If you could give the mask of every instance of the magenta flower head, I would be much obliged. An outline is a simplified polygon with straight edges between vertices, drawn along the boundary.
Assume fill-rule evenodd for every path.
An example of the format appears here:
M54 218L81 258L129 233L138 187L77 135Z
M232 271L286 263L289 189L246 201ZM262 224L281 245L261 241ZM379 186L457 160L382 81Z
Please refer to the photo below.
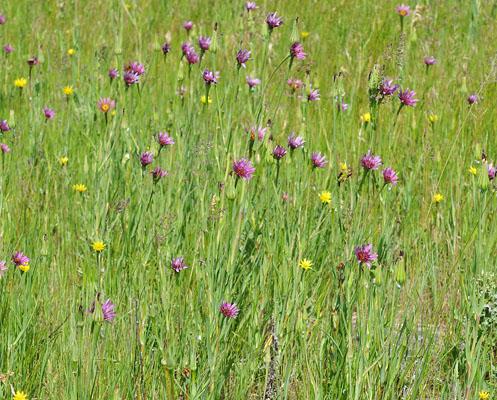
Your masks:
M1 120L0 123L0 131L4 132L8 132L11 129L7 121L8 120Z
M303 138L299 136L296 136L295 133L292 132L288 138L288 145L289 147L292 151L301 147L303 147L305 142Z
M280 160L286 155L287 151L285 148L279 145L277 145L272 152L273 158L279 161Z
M241 159L233 161L232 169L233 171L237 176L239 178L246 180L250 180L253 176L255 169L252 164L250 160L243 158L241 158Z
M169 136L168 132L159 132L157 135L157 141L161 147L169 146L175 144L175 143L174 139L170 136Z
M237 52L236 59L239 67L241 67L245 68L246 66L246 62L250 59L251 53L250 51L245 49L242 49Z
M214 85L218 83L219 76L219 72L216 71L216 72L205 69L202 75L203 77L204 82L209 86L213 84L215 84Z
M54 118L55 116L55 112L54 110L47 107L44 107L43 112L46 119L46 120L50 120Z
M123 75L123 79L127 87L128 87L139 82L139 75L132 71L125 71Z
M426 56L423 61L426 66L431 66L435 64L436 64L437 60L432 56Z
M275 28L280 27L283 23L283 21L281 17L277 16L277 14L278 13L274 12L269 14L268 15L266 19L266 23L268 27L270 32Z
M7 270L8 270L8 268L5 261L0 261L0 278L2 278Z
M10 149L8 145L4 143L0 143L0 150L2 153L3 154L9 153L10 151Z
M398 177L396 173L392 168L388 167L387 168L383 170L382 174L383 174L384 183L386 184L390 184L393 186L395 186L398 182Z
M250 89L252 90L261 83L260 79L251 77L250 76L246 76L246 82L249 88Z
M494 180L496 176L497 170L497 168L492 165L494 164L489 164L487 167L488 177L490 181Z
M193 65L198 63L200 61L200 57L199 56L193 48L192 47L185 55L185 56L189 65Z
M6 20L6 17L2 14L0 14L0 25L1 25L5 24Z
M341 112L344 112L348 110L349 106L347 103L343 102L338 102L337 105L337 110Z
M376 156L371 153L371 150L367 150L369 151L361 158L361 164L364 169L368 171L373 170L377 170L382 163L381 157L380 156Z
M97 105L100 111L104 113L107 113L115 108L115 101L110 98L102 98L98 101Z
M161 47L161 49L165 57L171 50L171 46L170 43L166 41L166 43L165 41Z
M248 12L256 10L258 8L255 2L249 1L245 3L245 8L247 11Z
M209 50L211 43L211 38L209 37L204 36L200 36L198 40L198 43L201 50L204 51L204 52Z
M299 60L303 60L305 59L307 54L304 51L303 45L299 42L295 42L291 45L290 50L290 54L291 58L295 58Z
M311 156L311 160L313 168L323 168L327 165L328 161L326 160L325 156L318 152L313 152Z
M194 48L191 43L187 41L188 42L184 42L181 46L181 50L183 54L184 55L186 56L188 52L193 51L194 51Z
M307 99L309 102L318 101L320 100L320 96L319 89L311 89L307 97Z
M259 141L263 141L267 132L268 127L254 126L247 131L250 133L250 137L251 141L255 141L256 136Z
M35 56L33 56L27 60L27 62L30 67L30 68L39 64L39 59Z
M378 256L377 253L373 252L372 245L373 244L367 244L360 246L356 247L354 251L357 259L360 265L366 265L369 269L371 266L372 262L376 260Z
M9 54L13 52L14 50L13 46L10 44L6 44L3 48L3 49L5 53L5 54Z
M287 80L287 82L288 86L293 90L291 91L296 91L302 88L303 86L303 82L300 80L291 78Z
M188 33L189 33L193 27L193 22L191 21L186 21L183 23L183 27L187 32Z
M115 319L116 315L115 310L115 305L109 300L111 299L108 299L101 305L103 318L106 322L111 322Z
M108 72L108 77L112 80L116 79L119 75L119 73L117 69L115 68L110 68Z
M25 266L29 264L30 260L31 259L22 253L23 252L18 251L12 255L12 262L17 266Z
M237 307L235 303L231 303L223 302L220 306L219 310L226 318L230 318L232 319L236 318L239 312L239 308Z
M162 178L168 175L168 173L167 171L160 168L161 167L155 167L151 172L153 179L154 183L156 183Z
M467 99L468 104L471 105L478 103L479 99L477 95L478 94L471 94Z
M124 69L128 72L132 72L139 76L141 76L145 74L145 69L144 65L138 62L131 62L126 65Z
M409 16L410 14L410 7L407 5L401 4L396 7L396 11L399 16L404 17Z
M154 158L152 153L150 152L143 152L140 157L140 162L142 166L142 167L146 167L148 165L152 163Z
M410 106L414 107L419 100L415 98L416 94L415 91L409 90L410 89L406 89L403 91L401 90L398 95L398 97L400 101L403 106Z
M182 270L189 268L184 261L184 258L182 257L176 257L178 258L174 258L171 262L171 267L174 271L178 273L179 272Z
M400 86L396 84L393 84L393 80L386 79L381 83L380 88L380 93L384 96L390 96L394 94Z

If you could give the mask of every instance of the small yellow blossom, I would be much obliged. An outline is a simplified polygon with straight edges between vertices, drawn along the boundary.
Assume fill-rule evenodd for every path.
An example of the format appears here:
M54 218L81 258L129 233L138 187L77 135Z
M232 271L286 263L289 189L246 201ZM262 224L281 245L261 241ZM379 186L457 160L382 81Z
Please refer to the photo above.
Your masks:
M20 264L18 267L21 271L26 272L28 272L30 269L30 265L28 264Z
M302 39L306 39L308 36L309 38L310 32L306 31L302 31L300 34L300 35Z
M480 391L479 394L479 400L489 400L490 398L490 393L487 391Z
M104 242L100 241L96 241L92 243L92 248L95 252L99 253L103 251L104 250L106 246Z
M339 168L340 168L340 172L344 173L348 172L348 164L347 166L346 162L341 162Z
M65 86L63 89L63 91L66 96L70 96L73 95L74 91L72 86Z
M72 48L70 48L67 50L67 54L70 56L72 56L76 54L76 50Z
M323 191L319 194L319 198L322 203L326 204L330 204L331 202L331 193L328 191Z
M202 104L206 105L208 101L208 104L211 104L212 102L212 100L210 96L207 99L205 95L202 95L200 100Z
M83 193L87 191L87 187L83 184L76 184L72 187L76 192Z
M60 165L63 167L66 166L69 160L67 156L61 156L58 160Z
M429 120L432 124L438 121L438 116L435 114L430 114L428 117Z
M437 194L434 194L432 199L434 203L439 203L443 201L444 200L444 196L440 193L435 193Z
M367 123L371 122L371 114L368 112L365 113L360 116L360 118L363 123Z
M27 394L25 392L21 391L16 391L13 397L13 400L28 400Z
M27 84L27 79L22 77L20 78L15 79L14 84L17 88L23 89Z
M299 265L302 269L307 270L311 269L312 265L313 265L312 261L305 258L299 262Z
M477 173L477 168L474 166L470 166L468 170L469 173L473 175L476 175Z

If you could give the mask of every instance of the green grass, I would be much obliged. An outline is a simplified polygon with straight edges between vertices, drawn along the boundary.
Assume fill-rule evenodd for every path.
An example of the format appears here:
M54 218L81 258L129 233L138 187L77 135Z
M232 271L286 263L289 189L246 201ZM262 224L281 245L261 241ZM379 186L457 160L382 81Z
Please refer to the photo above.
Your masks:
M482 305L477 278L495 269L497 236L495 188L480 160L483 149L491 163L496 157L496 97L497 61L495 49L497 1L411 1L412 14L405 18L403 38L394 2L386 1L258 1L259 9L247 17L242 1L102 1L4 1L0 10L8 19L0 28L0 44L12 43L16 51L3 57L0 79L0 119L6 119L13 129L0 136L12 151L2 156L0 179L0 260L7 260L9 269L0 281L0 399L11 399L13 389L38 399L261 399L395 399L477 399L479 390L497 391L495 334L480 327ZM398 98L381 105L374 124L363 124L359 116L369 111L368 76L375 64L404 88L414 89L420 101L415 108L404 107L397 118ZM191 69L179 58L186 35L181 23L190 18L195 24L191 37L196 47L198 35L216 36L214 47ZM263 143L255 141L252 157L256 170L253 180L235 182L231 169L232 160L249 156L249 126L266 124L272 125ZM157 153L156 132L169 131L177 143L162 151L152 165L166 168L170 174L154 186L149 169L143 172L138 158L145 149ZM370 149L399 173L399 185L382 189L381 169L365 176L358 160ZM106 71L134 60L144 63L147 71L140 84L126 89L121 77L111 84ZM305 138L305 147L283 157L278 171L270 153L276 144L284 145L292 130ZM285 81L291 76L320 89L321 101L309 103L291 94ZM102 322L99 313L85 313L98 294L116 304L117 317L113 323ZM353 248L371 242L380 256L371 270L358 266ZM288 66L287 51L303 30L311 33L303 42L308 58ZM201 73L205 67L220 72L219 85L210 89L211 105L199 102L206 92ZM116 113L107 123L95 104L101 96L116 99ZM30 75L26 60L34 54L41 60L21 95L13 80ZM23 274L9 260L18 249L31 257L31 269ZM276 10L286 23L268 38L265 15ZM236 319L224 319L218 308L223 300L237 303L241 311ZM325 169L312 171L310 157L313 150L323 152L330 162ZM241 47L253 51L246 69L237 70L235 55ZM336 181L341 161L352 169L352 176L339 186ZM175 274L170 259L183 255L190 268ZM260 77L262 84L249 94L244 76ZM159 49L168 34L172 36L172 51L166 58ZM90 247L94 240L103 240L107 247L98 257ZM327 189L332 194L331 205L322 205L317 194ZM439 62L427 71L422 57L433 54ZM45 122L43 106L55 108L56 118ZM470 108L465 98L473 91L481 101ZM303 257L315 264L307 272L297 266ZM350 105L346 112L337 111L337 95ZM71 84L76 92L67 102L62 89ZM80 182L89 188L83 195L71 188ZM445 197L438 205L431 201L437 191ZM58 158L67 155L69 164L61 168ZM177 94L181 85L187 89L184 99ZM427 118L431 113L439 117L433 125ZM474 164L477 176L467 171Z

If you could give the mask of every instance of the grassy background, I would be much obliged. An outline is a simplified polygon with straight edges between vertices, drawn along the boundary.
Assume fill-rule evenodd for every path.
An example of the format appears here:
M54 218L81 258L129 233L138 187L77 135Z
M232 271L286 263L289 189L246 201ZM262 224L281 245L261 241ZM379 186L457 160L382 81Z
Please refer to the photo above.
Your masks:
M392 1L258 1L259 9L248 17L239 1L200 1L39 1L4 1L1 5L8 22L0 27L1 44L12 43L16 51L3 57L0 81L0 119L7 119L14 129L0 137L13 151L3 156L0 180L0 259L8 260L19 249L32 258L30 271L23 274L11 265L0 283L0 398L10 398L12 389L26 391L32 398L99 399L257 399L272 391L276 399L472 399L496 385L494 337L480 330L477 276L495 268L497 234L495 194L482 167L474 177L467 171L484 149L491 161L496 151L495 49L497 1L421 1L409 4L417 11L405 19L405 37ZM381 106L377 130L361 123L359 116L368 110L368 74L374 64L384 65L385 75L416 91L421 100L415 108L403 108L395 125L398 99ZM271 139L254 145L255 178L235 185L230 172L232 159L248 155L249 137L245 128L270 121ZM217 44L192 71L180 61L180 44L187 39L181 22L193 19L192 42L201 34L212 36L217 22ZM370 148L400 174L398 187L381 189L378 171L361 187L360 157ZM158 151L154 136L160 130L168 130L177 142L153 161L171 173L154 187L149 173L143 173L138 159L142 150ZM144 62L147 72L139 86L126 90L121 78L110 84L106 71L132 60ZM98 292L116 304L117 319L105 325L79 310L88 308ZM305 137L305 148L283 158L278 182L271 152L275 144L285 144L291 130ZM292 76L321 89L321 101L309 104L290 94L285 80ZM371 242L380 255L374 271L360 270L353 253L354 246ZM277 68L301 30L311 32L303 42L309 59ZM199 100L206 91L200 74L204 67L220 71L220 83L211 90L212 104L204 107ZM28 74L27 57L34 55L41 59L21 97L12 81ZM107 124L95 105L100 96L117 100L116 114ZM274 31L267 49L266 12L278 11L286 23ZM223 319L217 308L223 300L236 302L241 312L236 320ZM331 162L325 170L311 171L309 158L312 151L322 151ZM253 51L246 70L236 70L235 54L241 46ZM337 186L338 162L347 162L354 174L345 184ZM183 255L190 268L176 275L170 267L171 258ZM263 84L250 94L245 84L246 73L261 78ZM173 50L165 59L159 48L170 31ZM94 240L103 240L108 246L98 258L89 247ZM332 191L332 206L322 205L317 195L323 190ZM481 103L469 108L465 98L472 92L480 93ZM422 57L432 54L439 62L426 72ZM305 272L297 266L302 257L314 261L313 269ZM55 108L56 118L45 123L43 106ZM337 112L336 95L350 105L347 112ZM88 191L82 195L71 190L75 183L87 184ZM61 89L72 84L75 95L67 101ZM435 206L431 201L433 193L441 192L446 200ZM69 165L62 169L57 158L68 155ZM435 125L427 120L430 112L439 116ZM182 84L187 90L183 100L177 93Z

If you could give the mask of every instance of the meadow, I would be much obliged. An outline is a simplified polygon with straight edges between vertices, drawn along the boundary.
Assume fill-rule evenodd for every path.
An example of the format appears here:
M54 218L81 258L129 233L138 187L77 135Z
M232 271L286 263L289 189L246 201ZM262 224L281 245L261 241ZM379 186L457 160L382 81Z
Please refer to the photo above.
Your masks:
M0 158L0 399L115 399L353 399L497 399L497 234L496 213L497 105L497 0L414 0L401 4L387 0L183 1L152 0L58 1L4 0L0 5Z

